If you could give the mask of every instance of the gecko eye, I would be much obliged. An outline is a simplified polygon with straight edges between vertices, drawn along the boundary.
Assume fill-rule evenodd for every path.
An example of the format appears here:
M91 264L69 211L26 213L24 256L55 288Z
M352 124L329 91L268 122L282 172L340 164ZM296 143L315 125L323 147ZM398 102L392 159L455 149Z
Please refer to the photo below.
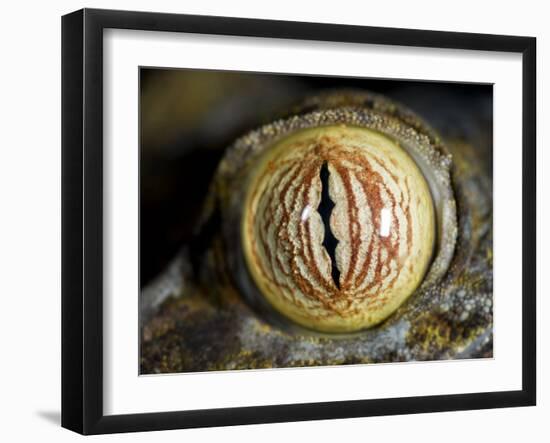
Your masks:
M322 332L351 332L374 326L387 318L424 283L431 284L445 272L454 247L456 228L454 201L449 195L448 158L439 155L427 140L410 131L393 136L367 126L342 123L301 128L268 143L252 164L246 185L241 224L242 249L249 275L260 293L276 311L301 326Z

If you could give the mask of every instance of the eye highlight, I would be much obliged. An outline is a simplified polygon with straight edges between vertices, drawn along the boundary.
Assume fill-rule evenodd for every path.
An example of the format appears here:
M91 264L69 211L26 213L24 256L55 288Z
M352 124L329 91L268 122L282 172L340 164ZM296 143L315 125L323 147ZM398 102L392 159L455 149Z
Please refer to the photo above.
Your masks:
M436 238L436 218L429 187L422 173L410 155L391 139L378 132L362 127L339 125L303 129L279 141L269 148L259 160L248 186L242 226L243 251L252 278L262 294L276 310L300 325L323 332L350 332L373 326L388 317L421 283L430 264Z

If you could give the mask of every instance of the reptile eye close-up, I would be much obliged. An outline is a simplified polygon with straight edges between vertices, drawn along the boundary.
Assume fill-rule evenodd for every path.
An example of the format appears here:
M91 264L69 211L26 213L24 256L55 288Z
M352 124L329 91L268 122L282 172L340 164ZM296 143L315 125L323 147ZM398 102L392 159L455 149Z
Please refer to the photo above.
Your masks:
M493 357L492 235L492 85L380 80L145 68L141 71L141 221L140 370L141 374L292 367Z
M263 294L276 309L301 325L325 332L350 332L375 325L392 313L419 286L431 263L436 241L436 217L430 189L426 180L410 154L387 136L364 127L340 125L301 130L269 147L255 168L244 204L242 233L243 247L250 273Z

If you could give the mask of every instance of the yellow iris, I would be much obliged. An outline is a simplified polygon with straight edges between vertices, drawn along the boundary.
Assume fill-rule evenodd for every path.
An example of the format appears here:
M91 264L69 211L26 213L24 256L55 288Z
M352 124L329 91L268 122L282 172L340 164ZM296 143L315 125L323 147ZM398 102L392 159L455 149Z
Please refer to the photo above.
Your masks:
M255 165L249 178L241 227L243 251L250 274L261 293L278 312L304 327L324 332L351 332L370 327L386 319L412 294L422 281L430 265L435 244L436 224L433 201L426 179L413 159L396 141L376 131L363 127L348 125L332 125L300 130L278 141L265 151Z

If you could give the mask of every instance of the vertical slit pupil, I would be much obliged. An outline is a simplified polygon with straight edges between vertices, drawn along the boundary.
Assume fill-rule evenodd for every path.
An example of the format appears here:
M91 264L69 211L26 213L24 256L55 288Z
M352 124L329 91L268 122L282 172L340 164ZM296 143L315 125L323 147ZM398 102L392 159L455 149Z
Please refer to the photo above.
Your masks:
M335 205L330 198L329 191L329 177L330 173L328 167L328 163L324 162L320 170L320 178L322 187L321 200L317 210L321 217L324 227L325 235L324 233L323 245L329 255L331 262L331 272L332 278L337 288L340 289L340 285L339 281L340 277L340 272L336 266L335 251L338 242L331 230L330 223L330 216Z

